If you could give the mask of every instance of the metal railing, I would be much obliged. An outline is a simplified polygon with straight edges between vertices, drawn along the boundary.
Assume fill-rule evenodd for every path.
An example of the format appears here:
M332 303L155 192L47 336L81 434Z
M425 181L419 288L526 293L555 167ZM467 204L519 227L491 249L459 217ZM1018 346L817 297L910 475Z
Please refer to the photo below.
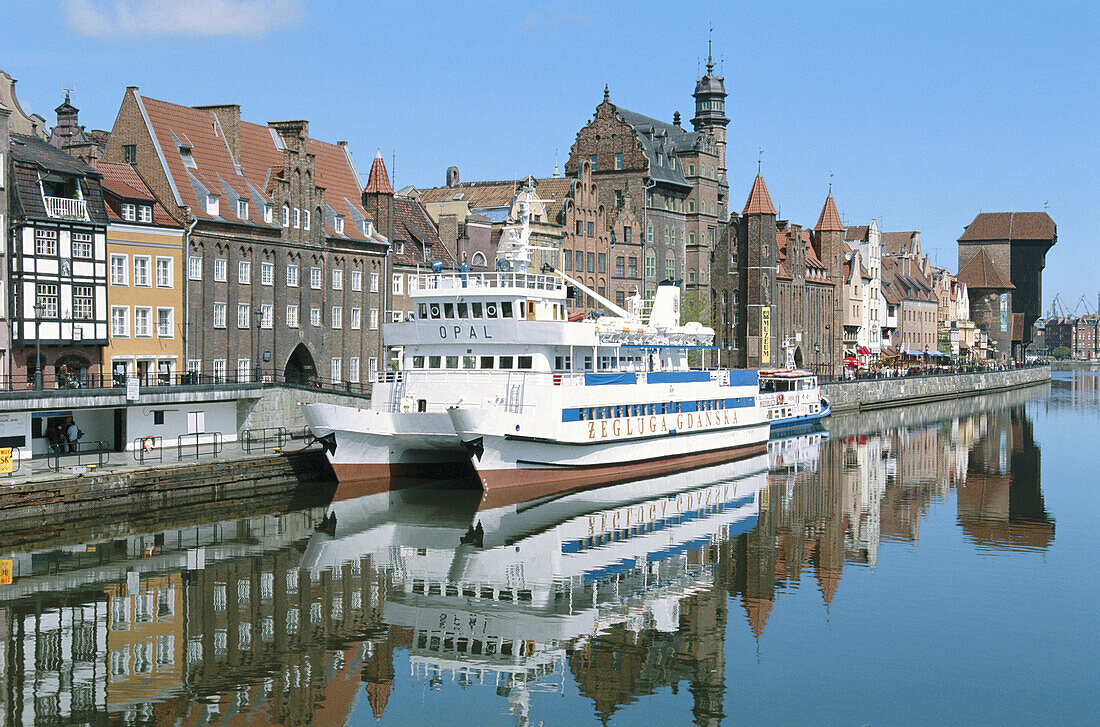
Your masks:
M282 385L356 395L368 395L371 388L371 381L356 382L313 376L308 377L290 376L268 369L257 372L251 368L247 373L227 372L190 372L167 374L150 374L139 378L140 391L193 387ZM115 374L86 371L59 377L49 366L43 374L41 391L54 393L60 391L78 391L82 393L111 393L119 395L125 392L128 377ZM7 377L0 375L0 392L4 391L33 396L37 392L34 371L28 374Z
M147 436L135 438L133 442L132 455L134 460L141 464L153 461L163 461L163 437L159 435L147 435Z
M223 448L223 435L219 432L211 432L207 433L195 433L179 435L177 439L177 460L188 458L198 458L204 455L218 456Z
M50 217L55 218L86 220L88 219L87 208L85 200L79 199L53 197L51 196L43 196L44 201L47 213Z
M528 290L562 290L565 286L564 280L558 276L515 272L469 273L447 271L449 272L409 275L409 294L428 293L440 290L471 289L487 289L516 288Z
M107 463L109 454L112 450L104 440L93 440L85 442L71 442L51 445L47 453L47 467L56 472L60 471L62 458L67 458L67 466L92 466L101 467ZM75 457L75 461L68 459ZM91 463L94 457L94 465Z
M241 440L242 448L247 454L256 451L261 452L276 449L282 449L290 437L288 430L283 426L256 429L247 429L243 431Z

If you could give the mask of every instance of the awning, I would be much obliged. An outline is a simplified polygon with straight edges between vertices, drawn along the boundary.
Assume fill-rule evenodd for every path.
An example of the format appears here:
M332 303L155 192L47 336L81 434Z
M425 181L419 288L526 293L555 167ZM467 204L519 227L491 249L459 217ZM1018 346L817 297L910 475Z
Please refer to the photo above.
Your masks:
M859 366L860 362L857 358L850 356L843 358L843 366Z

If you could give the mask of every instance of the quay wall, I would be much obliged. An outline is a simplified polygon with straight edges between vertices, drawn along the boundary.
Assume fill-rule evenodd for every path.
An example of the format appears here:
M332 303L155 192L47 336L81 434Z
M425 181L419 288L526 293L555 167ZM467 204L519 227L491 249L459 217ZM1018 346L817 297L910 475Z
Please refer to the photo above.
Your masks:
M254 430L271 427L284 427L294 436L304 436L307 431L307 423L301 411L299 403L325 403L367 409L370 405L370 398L362 395L346 395L304 387L280 385L265 387L258 398L250 399L242 399L238 401L238 431L242 432L247 429Z
M821 387L823 396L828 399L834 412L870 410L947 399L966 397L1049 382L1051 377L1050 365L1030 368L967 374L952 374L822 383Z

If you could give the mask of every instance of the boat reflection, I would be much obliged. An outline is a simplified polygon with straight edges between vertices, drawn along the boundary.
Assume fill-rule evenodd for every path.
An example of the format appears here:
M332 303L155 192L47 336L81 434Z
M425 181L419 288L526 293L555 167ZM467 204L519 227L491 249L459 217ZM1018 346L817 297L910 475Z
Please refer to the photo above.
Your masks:
M718 724L726 714L727 658L755 659L745 648L768 649L767 627L776 603L810 577L823 602L839 609L845 567L884 567L883 541L916 539L932 505L956 490L957 524L974 547L985 553L1049 548L1055 533L1040 490L1040 452L1033 438L1029 395L1018 394L853 417L834 417L826 430L770 443L767 455L692 472L530 502L488 508L480 492L417 488L244 517L229 504L195 519L142 530L108 522L64 540L0 542L14 566L14 583L0 587L0 681L7 685L0 706L0 725L117 722L128 724L346 724L358 710L380 718L405 719L419 707L390 705L398 679L436 690L467 689L484 695L485 709L507 712L521 725L555 714L543 693L584 696L603 720L630 704L666 688L690 690L690 714L670 714L670 721Z

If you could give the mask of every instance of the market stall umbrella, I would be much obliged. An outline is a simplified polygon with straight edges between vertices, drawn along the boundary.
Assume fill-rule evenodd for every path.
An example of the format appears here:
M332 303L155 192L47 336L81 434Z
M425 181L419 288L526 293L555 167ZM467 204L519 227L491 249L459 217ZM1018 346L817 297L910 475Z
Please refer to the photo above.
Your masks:
M854 357L850 356L843 359L843 365L855 367L860 365L860 361Z

